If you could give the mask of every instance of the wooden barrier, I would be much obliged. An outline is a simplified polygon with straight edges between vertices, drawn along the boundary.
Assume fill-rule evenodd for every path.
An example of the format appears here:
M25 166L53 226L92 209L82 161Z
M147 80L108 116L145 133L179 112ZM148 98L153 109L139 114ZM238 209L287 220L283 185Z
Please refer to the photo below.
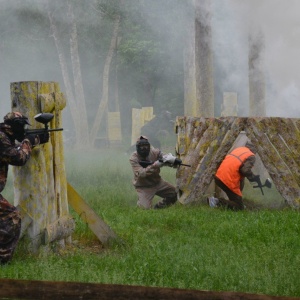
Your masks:
M237 292L224 292L208 291L181 289L138 286L105 284L69 282L55 282L49 281L0 279L0 297L5 297L5 299L26 299L53 300L68 299L77 300L75 299L102 300L148 300L158 300L162 299L167 300L251 300L299 300L300 298L292 297L273 296L258 294L252 294Z
M177 139L176 151L178 155L182 160L184 164L190 164L192 168L179 168L177 174L177 186L179 193L179 201L185 204L198 201L206 201L207 194L206 193L209 186L218 167L237 139L241 132L244 132L257 149L257 153L270 176L277 190L289 205L295 208L300 208L300 162L299 158L300 148L299 131L300 133L300 119L294 119L273 117L269 118L244 118L232 117L210 118L184 117L177 117L176 123Z
M121 123L120 112L108 112L108 121L107 119L108 125L108 139L111 147L112 146L117 146L121 145L122 139Z
M103 245L107 246L116 241L121 242L120 240L114 232L95 212L82 198L68 182L67 186L68 196L68 200L75 212L79 215L81 219L89 225L89 227Z
M153 114L153 107L142 107L142 109L138 109L134 108L132 110L132 130L131 145L135 145L137 139L141 134L141 128L148 122L156 116L154 115Z

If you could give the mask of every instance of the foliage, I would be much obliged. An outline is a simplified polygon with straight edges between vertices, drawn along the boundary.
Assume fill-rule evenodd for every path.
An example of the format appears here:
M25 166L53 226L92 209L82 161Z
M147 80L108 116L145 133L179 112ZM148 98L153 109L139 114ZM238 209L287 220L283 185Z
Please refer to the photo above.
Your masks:
M89 204L115 232L124 241L109 248L103 248L82 220L75 214L76 230L73 236L73 245L61 250L57 253L42 253L38 256L29 255L21 242L11 264L1 267L1 277L6 278L72 281L152 286L221 291L234 291L283 296L300 297L299 279L300 273L299 267L300 261L299 249L300 219L299 212L290 209L280 210L263 210L236 212L218 209L212 209L204 205L183 206L179 203L165 210L141 210L136 207L136 193L131 185L132 173L127 156L121 151L109 149L109 151L99 150L83 154L67 151L66 162L68 180ZM162 168L163 178L175 184L175 170L170 168Z
M182 30L175 30L183 27L182 18L178 18L178 12L180 12L177 1L173 2L167 1L163 2L159 1L144 2L140 1L126 1L126 12L124 16L122 30L122 39L118 50L120 69L120 74L131 74L125 79L124 83L130 86L135 82L137 95L129 94L127 97L140 98L140 106L154 106L155 113L161 110L169 110L176 115L183 111L183 46L182 40L183 36ZM168 101L176 98L176 103ZM175 28L174 23L179 27Z
M3 0L0 4L0 33L1 37L0 50L0 60L2 68L0 74L0 87L5 98L9 99L9 83L16 81L27 81L31 80L60 82L61 91L66 92L59 59L50 27L46 3L49 2L49 7L57 28L63 52L59 54L65 56L69 74L72 74L70 47L70 19L68 13L68 3L73 4L78 36L78 45L84 92L89 124L92 125L102 92L102 80L104 63L109 48L113 26L114 15L119 12L121 16L121 29L119 37L118 49L111 66L109 98L109 110L113 110L113 106L116 83L119 89L122 129L128 132L131 128L131 108L136 107L154 105L154 113L164 110L169 110L175 115L182 115L183 111L183 31L183 14L186 5L181 1L175 0L171 1L113 0L97 0L85 1L79 0L63 1L57 0L45 1L31 0L15 1ZM65 113L65 125L70 131L74 131L74 125L70 118L70 108L68 104Z

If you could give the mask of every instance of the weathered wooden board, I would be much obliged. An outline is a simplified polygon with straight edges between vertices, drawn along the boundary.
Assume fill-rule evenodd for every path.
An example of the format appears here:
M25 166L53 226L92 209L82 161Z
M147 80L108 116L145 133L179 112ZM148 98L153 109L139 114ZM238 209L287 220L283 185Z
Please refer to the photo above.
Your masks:
M108 135L109 142L115 145L122 142L122 136L121 123L120 112L108 112L107 119Z
M198 201L203 201L206 197L206 191L209 186L218 167L238 137L242 130L257 148L257 153L273 181L278 191L283 197L289 205L296 208L300 208L300 122L298 119L276 118L261 118L263 117L251 118L225 117L215 118L178 117L176 121L176 129L178 136L176 148L177 154L184 163L192 165L191 169L180 167L177 172L177 181L176 183L180 202L185 204Z
M89 227L97 237L103 245L106 245L113 241L117 241L118 240L117 236L114 232L96 213L82 198L71 185L67 182L68 201L77 214L87 223Z
M298 171L296 167L292 166L296 164L291 155L289 148L283 145L289 141L284 142L274 138L275 134L274 134L279 128L278 120L273 119L274 123L272 125L272 118L249 118L246 130L247 135L256 147L263 163L270 175L278 191L283 197L289 205L297 207L300 203L300 187L296 179Z
M65 215L67 216L63 216L47 226L45 230L45 234L44 243L48 244L54 241L60 240L69 237L74 232L75 228L75 222L73 218L69 215Z
M26 280L0 279L0 297L7 299L26 299L53 300L68 299L77 300L75 299L102 300L123 300L127 299L134 300L148 300L146 299L159 300L161 299L168 300L229 300L299 300L300 298L273 296L258 294L252 294L237 292L221 292L181 289L138 286L123 285L103 284L89 283L48 281Z

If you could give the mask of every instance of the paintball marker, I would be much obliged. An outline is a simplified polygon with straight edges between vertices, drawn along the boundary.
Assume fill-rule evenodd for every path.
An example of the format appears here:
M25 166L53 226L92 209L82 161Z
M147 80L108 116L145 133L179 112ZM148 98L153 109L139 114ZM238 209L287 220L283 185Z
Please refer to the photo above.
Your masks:
M261 183L260 176L258 175L256 175L253 180L250 181L252 182L256 182L257 184L258 185L252 187L255 188L260 188L262 195L264 195L263 189L261 188L266 187L270 188L272 187L272 183L270 179L269 178L267 179L266 180L264 184Z
M34 134L42 134L47 132L58 131L62 131L63 129L64 128L49 129L48 127L48 123L53 119L54 115L51 113L40 113L36 115L35 114L34 118L36 121L45 125L45 127L40 129L26 129L25 131L25 135Z
M182 163L182 160L181 160L177 158L176 158L174 163L173 166L182 166L191 167L191 165L185 164ZM155 162L145 161L139 161L139 163L143 168L147 168L146 167L153 164ZM160 159L159 162L164 162L164 161Z

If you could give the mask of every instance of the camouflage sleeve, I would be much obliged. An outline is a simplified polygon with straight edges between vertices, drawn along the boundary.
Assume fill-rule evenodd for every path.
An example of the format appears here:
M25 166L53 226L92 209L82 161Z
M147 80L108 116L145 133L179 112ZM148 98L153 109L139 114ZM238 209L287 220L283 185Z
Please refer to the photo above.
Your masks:
M0 133L0 146L1 160L2 162L17 166L23 166L27 161L30 158L31 148L30 142L26 139L20 144L16 145L14 145L6 135L2 133Z
M248 157L244 162L240 168L240 173L244 176L248 178L254 177L253 176L253 174L252 169L254 165L256 160L255 156L251 155L253 156Z

